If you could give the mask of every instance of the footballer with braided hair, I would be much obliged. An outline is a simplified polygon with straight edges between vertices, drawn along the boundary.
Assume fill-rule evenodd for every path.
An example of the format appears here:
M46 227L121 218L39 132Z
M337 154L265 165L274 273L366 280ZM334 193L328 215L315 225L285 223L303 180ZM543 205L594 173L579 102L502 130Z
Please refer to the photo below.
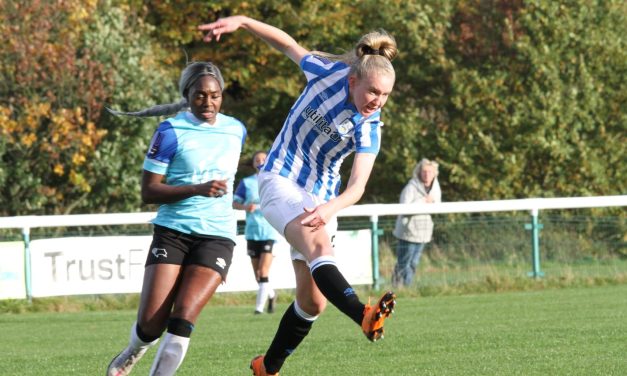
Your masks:
M236 234L236 220L232 206L232 187L246 132L244 125L236 119L220 113L224 81L218 68L210 62L191 62L182 72L179 83L179 92L182 98L179 102L155 106L135 112L109 111L117 115L145 117L167 115L174 115L159 124L144 160L141 187L142 200L146 203L160 204L157 215L153 221L154 231L146 262L140 303L136 322L131 326L129 344L109 363L107 376L126 376L148 350L162 338L149 375L173 375L184 359L197 318L220 284L225 281L232 258Z

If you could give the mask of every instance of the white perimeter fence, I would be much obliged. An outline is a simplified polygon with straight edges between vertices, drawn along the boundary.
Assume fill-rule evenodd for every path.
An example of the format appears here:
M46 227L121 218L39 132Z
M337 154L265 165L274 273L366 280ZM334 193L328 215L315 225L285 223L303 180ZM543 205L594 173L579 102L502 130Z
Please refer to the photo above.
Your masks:
M21 229L23 240L18 242L0 242L0 299L16 299L63 295L125 293L140 292L143 275L143 265L152 236L120 236L78 237L30 240L31 229L49 227L72 227L147 224L157 215L154 211L141 213L0 217L0 229ZM339 212L338 217L368 217L371 229L340 232L336 239L337 248L352 250L343 256L338 252L338 265L351 284L371 284L377 289L379 282L379 217L418 214L435 214L526 211L530 213L531 247L532 270L529 274L535 278L543 275L540 269L539 224L538 218L540 210L615 207L627 207L627 195L614 196L563 198L537 198L487 201L449 202L433 204L374 204L356 205ZM228 280L218 291L249 291L257 288L246 252L246 243L243 236L239 235ZM290 288L294 286L293 274L289 257L289 244L280 241L275 247L275 260L271 272L273 283L277 288ZM237 211L238 220L244 220L245 212Z

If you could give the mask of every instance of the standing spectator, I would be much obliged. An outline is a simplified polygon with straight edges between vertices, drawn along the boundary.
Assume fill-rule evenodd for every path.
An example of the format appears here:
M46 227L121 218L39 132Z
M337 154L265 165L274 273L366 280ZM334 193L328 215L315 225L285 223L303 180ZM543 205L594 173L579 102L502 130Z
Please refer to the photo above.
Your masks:
M188 111L183 111L159 124L144 160L141 188L142 200L146 203L161 204L154 220L154 233L146 263L140 303L136 322L131 326L129 343L108 365L107 376L126 376L149 348L155 345L166 329L150 371L150 375L173 375L184 359L197 318L220 284L225 281L231 263L236 234L236 221L232 204L232 186L246 132L242 122L220 113L224 83L220 70L210 62L193 62L184 69L179 80L179 92L183 99L178 103L159 105L137 112L130 113L110 112L133 116L156 116L172 114L189 107Z
M292 107L259 175L261 206L264 216L287 240L294 249L292 257L296 281L296 299L284 313L274 338L265 354L253 358L251 365L254 375L261 376L277 374L288 357L308 334L314 322L326 307L327 299L359 326L369 340L375 341L383 337L383 324L395 305L395 293L386 291L374 305L363 304L337 267L332 240L337 227L337 212L357 202L362 196L381 144L381 111L394 87L395 73L391 60L398 54L395 40L382 30L365 34L350 51L340 56L311 51L298 44L290 35L275 27L245 16L231 16L198 27L206 32L205 40L219 39L221 35L244 29L284 54L300 67L307 81L306 87ZM355 152L350 177L344 191L340 193L340 167L344 159Z
M269 281L269 274L273 258L272 252L274 243L278 240L280 235L266 220L259 207L259 196L257 176L267 157L267 152L258 151L253 154L252 165L256 173L241 180L236 189L234 195L233 208L240 210L246 210L245 237L247 241L247 250L250 257L255 277L258 283L258 290L256 300L255 314L263 313L266 300L268 304L267 313L273 313L277 296Z
M423 250L426 244L432 240L433 228L433 222L430 215L425 215L398 216L393 234L398 240L396 251L397 260L392 278L393 285L411 285ZM400 198L400 204L419 203L430 203L441 202L441 190L437 179L438 173L438 163L423 158L414 169L412 177L402 191Z

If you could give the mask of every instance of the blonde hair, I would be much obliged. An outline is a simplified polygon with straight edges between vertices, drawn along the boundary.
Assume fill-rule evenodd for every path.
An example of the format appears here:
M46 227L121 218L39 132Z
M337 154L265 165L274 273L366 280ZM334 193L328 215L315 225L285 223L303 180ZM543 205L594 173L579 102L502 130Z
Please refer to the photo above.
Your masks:
M137 111L133 112L124 112L113 110L107 107L106 110L115 115L120 115L142 117L147 117L168 115L176 113L185 108L189 107L188 98L189 90L197 81L201 77L206 76L210 76L216 79L220 87L220 91L224 89L224 81L220 71L217 66L210 62L190 62L182 72L179 81L179 93L183 99L178 102L165 104L161 104Z
M398 53L397 45L395 39L383 29L380 29L366 34L362 36L355 46L353 50L341 55L336 55L319 51L313 51L312 54L326 58L332 61L341 61L350 66L349 75L355 74L360 79L373 72L377 73L381 72L395 77L395 72L391 62L396 57Z

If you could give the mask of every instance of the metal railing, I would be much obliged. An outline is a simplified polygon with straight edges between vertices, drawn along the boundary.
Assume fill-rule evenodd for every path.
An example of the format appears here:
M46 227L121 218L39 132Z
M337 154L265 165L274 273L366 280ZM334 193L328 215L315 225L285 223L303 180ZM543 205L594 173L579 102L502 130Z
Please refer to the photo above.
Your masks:
M373 286L378 288L380 278L379 271L379 238L381 231L378 225L379 217L403 215L428 214L526 211L530 213L531 222L525 226L531 233L531 259L532 269L529 275L536 278L543 276L540 263L540 250L539 233L542 228L538 218L541 210L613 207L622 207L627 206L627 195L609 196L565 198L536 198L505 200L454 202L427 204L373 204L355 205L345 209L338 213L338 217L365 217L369 218L372 237L372 248ZM140 212L134 213L58 215L0 217L0 229L21 229L24 245L25 273L27 297L31 299L30 240L30 232L32 228L53 227L93 226L147 224L156 216L156 212ZM241 211L236 211L237 220L245 220L245 213Z

